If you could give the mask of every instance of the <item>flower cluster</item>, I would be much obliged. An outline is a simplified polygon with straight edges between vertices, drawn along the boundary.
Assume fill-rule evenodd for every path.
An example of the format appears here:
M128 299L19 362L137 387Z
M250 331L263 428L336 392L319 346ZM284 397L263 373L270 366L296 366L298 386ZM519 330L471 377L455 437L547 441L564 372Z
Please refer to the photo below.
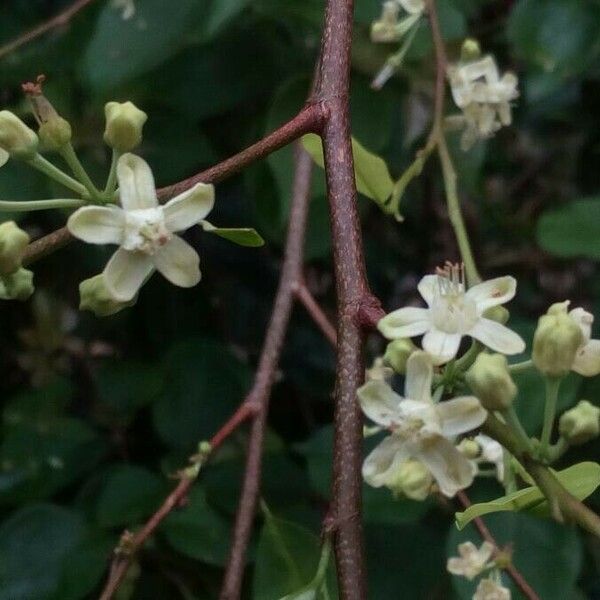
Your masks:
M512 124L511 102L519 97L517 76L510 72L500 75L495 59L490 55L481 57L478 45L473 40L467 40L463 48L463 55L458 63L447 66L447 73L453 98L456 104L462 111L459 123L464 129L461 141L462 150L468 150L477 140L491 137L503 126Z

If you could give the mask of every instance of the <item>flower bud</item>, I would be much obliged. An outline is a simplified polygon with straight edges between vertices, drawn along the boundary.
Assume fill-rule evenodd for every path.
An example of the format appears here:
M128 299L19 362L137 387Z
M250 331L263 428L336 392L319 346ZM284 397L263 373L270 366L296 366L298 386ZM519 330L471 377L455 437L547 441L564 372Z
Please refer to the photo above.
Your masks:
M36 133L31 129L20 119L10 111L4 110L0 112L0 147L10 154L12 157L25 160L33 158L37 153L39 141Z
M498 305L499 306L492 307L485 311L484 317L499 323L502 324L506 324L509 318L510 314L508 310L504 306Z
M397 374L406 374L406 364L409 357L417 348L410 338L404 338L392 341L387 346L383 359L386 364L391 366Z
M0 224L0 274L8 274L13 273L18 270L21 266L23 254L30 240L29 235L24 231L18 227L14 221L10 221Z
M129 152L139 145L142 139L142 130L147 118L147 114L136 107L133 103L128 101L124 103L112 102L108 102L105 106L106 126L104 134L104 140L109 146L122 153Z
M56 118L52 119L45 123L41 124L38 133L43 146L49 150L58 150L70 143L72 138L72 132L71 125L64 118L57 116Z
M120 301L111 296L107 288L102 274L97 275L84 281L79 284L80 298L79 310L87 310L93 312L97 317L109 316L135 304L137 300L137 294L132 300L125 302Z
M474 439L465 438L458 444L457 448L463 455L469 459L473 460L479 457L481 453L481 447Z
M34 291L33 278L33 272L23 268L21 268L13 273L6 275L0 276L0 299L11 300L18 300L22 301L28 299Z
M429 495L433 481L431 473L420 461L409 459L401 464L394 475L390 479L386 486L397 496L405 496L413 500L417 500L422 501Z
M567 374L571 369L578 349L585 341L580 327L567 313L568 301L552 305L548 310L547 314L540 317L534 336L533 345L532 359L537 369L544 374L551 377L561 377Z
M461 50L461 54L460 58L461 62L470 62L479 59L481 56L481 49L478 41L472 38L467 38L463 43Z
M560 417L559 424L559 431L562 437L568 442L573 445L577 445L582 444L595 438L600 434L600 408L596 407L586 400L581 400L575 407L567 411Z
M394 375L393 370L386 366L382 358L379 357L375 359L371 368L366 370L366 381L378 380L387 382L391 381Z
M480 353L474 363L466 373L465 377L467 382L484 407L489 410L504 410L510 406L517 394L517 388L509 373L506 356L499 354Z

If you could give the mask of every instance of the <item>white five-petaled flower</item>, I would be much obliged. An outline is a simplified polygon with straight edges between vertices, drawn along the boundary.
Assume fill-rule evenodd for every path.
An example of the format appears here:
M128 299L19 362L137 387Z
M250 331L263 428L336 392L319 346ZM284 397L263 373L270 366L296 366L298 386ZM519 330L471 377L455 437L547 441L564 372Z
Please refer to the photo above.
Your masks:
M591 333L594 316L580 307L570 310L568 315L578 324L583 334L584 343L578 349L572 366L572 370L581 375L588 377L594 376L600 374L600 340L591 339Z
M486 569L494 550L494 546L486 540L479 549L471 542L469 541L459 545L458 548L459 557L452 557L447 560L447 571L452 574L462 576L471 581Z
M175 233L189 228L204 219L214 206L214 189L212 185L200 183L161 206L158 202L153 175L147 163L135 154L125 154L118 160L117 173L121 206L88 206L78 209L69 219L67 225L70 232L76 237L86 242L96 244L116 244L120 246L108 262L103 273L106 287L115 299L125 302L133 299L144 282L156 269L173 284L182 287L192 287L200 281L199 258L197 253L191 246Z
M495 579L492 577L481 579L472 600L511 600L511 590L501 585L500 581Z
M418 286L419 292L427 304L428 308L405 307L392 312L381 319L378 324L379 331L388 339L396 339L424 335L422 342L423 349L433 356L436 364L443 364L456 356L462 337L466 335L479 341L492 350L509 355L521 353L525 348L525 343L518 335L503 325L483 316L488 309L504 304L514 297L516 290L516 280L509 276L501 277L478 284L466 290L462 267L448 265L443 269L439 269L437 274L424 276Z
M479 444L481 455L476 459L476 463L486 463L493 464L495 467L497 480L502 483L504 479L504 451L502 446L495 440L483 434L478 434L473 440Z
M456 104L463 112L462 118L465 129L461 143L465 151L478 139L491 137L500 127L510 125L512 121L511 102L519 96L518 87L518 80L515 74L507 72L501 78L494 57L488 55L474 60L464 61L448 66L447 73L451 88L453 98Z
M380 379L366 382L358 391L358 397L363 411L369 419L392 432L368 456L363 465L362 473L366 482L374 488L393 484L398 469L403 463L412 458L417 459L429 469L443 494L451 498L459 490L471 485L476 471L474 464L458 451L448 438L473 430L482 424L488 414L476 397L466 396L434 404L431 395L433 372L431 357L425 352L417 351L408 359L405 386L405 397L396 394L386 382Z

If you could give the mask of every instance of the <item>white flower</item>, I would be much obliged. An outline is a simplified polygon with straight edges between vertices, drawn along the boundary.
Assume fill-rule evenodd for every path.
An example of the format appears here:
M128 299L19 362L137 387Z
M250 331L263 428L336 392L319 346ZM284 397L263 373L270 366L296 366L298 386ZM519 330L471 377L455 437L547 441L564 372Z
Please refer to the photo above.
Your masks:
M431 395L431 387L433 372L431 357L425 352L417 351L408 359L404 398L396 394L384 380L371 380L358 389L358 397L363 411L368 418L391 432L369 455L364 462L362 471L365 481L374 488L394 484L398 470L403 463L412 458L422 462L430 471L444 496L452 497L459 490L469 486L473 480L476 468L468 459L459 452L448 438L470 431L481 425L488 415L475 396L466 396L434 404Z
M448 66L447 73L449 79L453 98L457 106L463 110L462 124L465 128L461 142L463 150L467 150L473 143L479 139L491 137L497 130L512 123L511 107L510 102L518 98L518 80L515 74L509 72L500 77L497 65L493 57L489 55L481 58Z
M104 269L104 281L109 292L116 300L126 302L132 299L145 281L156 269L173 284L182 287L192 287L200 281L199 258L195 250L180 237L174 234L196 224L207 216L214 204L214 189L212 185L200 183L161 206L158 202L153 175L147 163L135 154L125 154L118 160L117 173L121 206L88 206L78 209L69 219L67 225L70 232L76 237L86 242L96 244L117 244L121 247L116 251Z
M462 267L446 265L445 269L439 269L437 274L424 276L418 286L419 292L427 304L428 308L405 307L392 312L379 321L378 329L387 339L394 339L418 336L424 334L422 342L423 349L433 356L437 364L443 364L456 356L462 337L467 335L479 341L492 350L508 355L517 354L524 350L526 344L518 335L503 325L483 316L488 309L506 303L514 297L516 290L516 280L509 276L501 277L478 284L466 291Z
M481 580L472 599L475 600L511 600L511 593L509 589L501 585L501 583L490 577Z
M579 326L583 334L584 342L578 349L572 366L572 370L581 375L588 377L594 376L600 374L600 340L591 339L591 332L594 316L580 307L570 310L568 314Z
M10 155L7 151L2 148L0 148L0 167L4 166L6 164L10 157Z
M373 42L379 42L386 43L399 41L413 26L420 18L425 8L423 0L388 0L383 3L380 18L372 24L371 31L371 38ZM399 18L401 7L408 15L401 20Z
M495 465L497 480L503 483L504 477L504 451L502 446L495 440L483 434L479 434L473 439L478 443L481 452L476 462L480 462L489 463Z
M471 542L466 542L459 545L458 550L460 557L452 557L447 560L447 571L452 574L466 577L470 581L483 572L488 566L489 561L494 551L494 546L486 540L479 549Z
M112 4L114 8L118 10L122 10L122 14L121 16L123 20L128 20L132 18L135 14L136 10L135 4L135 0L113 0Z

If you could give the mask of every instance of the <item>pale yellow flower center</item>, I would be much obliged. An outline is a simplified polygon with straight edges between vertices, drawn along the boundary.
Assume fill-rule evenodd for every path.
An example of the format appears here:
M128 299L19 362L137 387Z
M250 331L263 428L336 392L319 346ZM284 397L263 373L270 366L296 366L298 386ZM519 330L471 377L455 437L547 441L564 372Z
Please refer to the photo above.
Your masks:
M162 207L157 208L143 209L126 211L125 230L124 240L122 245L124 249L132 251L137 251L152 255L161 247L165 245L172 237L171 232L166 228L164 216Z

